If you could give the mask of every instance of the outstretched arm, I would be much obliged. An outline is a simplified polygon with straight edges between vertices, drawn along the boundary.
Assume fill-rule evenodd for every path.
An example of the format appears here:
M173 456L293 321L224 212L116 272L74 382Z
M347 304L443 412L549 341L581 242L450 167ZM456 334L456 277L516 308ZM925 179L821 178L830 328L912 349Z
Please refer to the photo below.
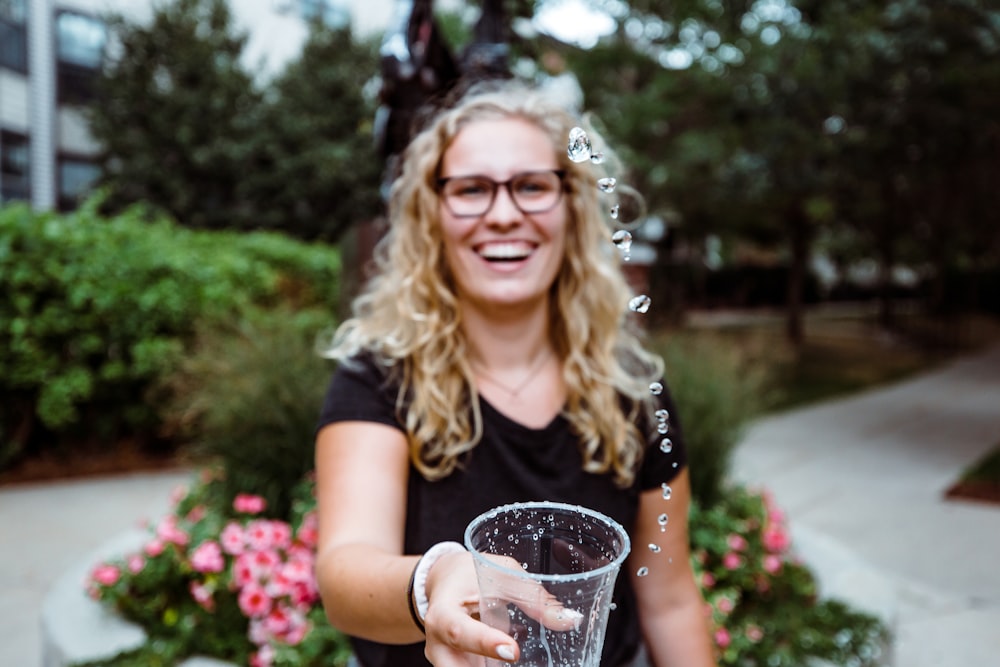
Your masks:
M690 484L686 470L671 482L670 500L665 500L660 488L643 492L633 533L634 542L628 566L638 601L641 626L652 664L656 667L707 667L715 665L703 599L694 579L690 563L688 531L688 513L690 502ZM662 531L658 519L664 513L668 515L668 523ZM657 546L658 551L651 549L650 544Z

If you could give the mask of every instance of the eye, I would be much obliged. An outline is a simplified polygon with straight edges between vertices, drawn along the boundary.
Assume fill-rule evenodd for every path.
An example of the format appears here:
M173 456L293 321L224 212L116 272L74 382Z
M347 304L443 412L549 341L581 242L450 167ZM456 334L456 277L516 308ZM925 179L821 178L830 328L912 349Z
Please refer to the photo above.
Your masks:
M553 174L547 173L542 174L529 174L521 176L515 179L513 186L517 193L526 196L536 196L546 194L554 191L557 187L558 181Z
M446 188L446 194L451 197L470 198L488 197L492 189L490 183L482 179L462 178L448 181Z

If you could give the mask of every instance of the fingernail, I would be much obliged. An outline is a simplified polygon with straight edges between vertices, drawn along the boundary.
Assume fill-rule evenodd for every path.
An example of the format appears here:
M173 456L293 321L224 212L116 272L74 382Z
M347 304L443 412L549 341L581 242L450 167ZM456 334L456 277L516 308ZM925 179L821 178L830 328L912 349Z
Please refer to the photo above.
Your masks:
M497 656L506 661L513 661L515 657L513 649L507 645L500 645L497 649Z
M563 612L564 616L568 619L573 622L575 628L579 628L581 622L583 618L583 614L579 611L574 609L566 608Z

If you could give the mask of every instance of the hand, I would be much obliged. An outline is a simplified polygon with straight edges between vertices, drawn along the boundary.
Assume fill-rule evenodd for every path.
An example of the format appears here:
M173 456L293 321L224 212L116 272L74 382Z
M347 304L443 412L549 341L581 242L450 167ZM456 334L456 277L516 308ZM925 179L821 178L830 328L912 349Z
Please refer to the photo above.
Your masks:
M426 587L429 605L425 621L426 640L425 655L436 667L479 667L484 663L478 655L509 662L519 660L520 653L517 643L510 635L480 620L480 591L472 554L456 553L441 557L429 571ZM583 617L579 611L566 608L537 582L507 574L503 568L520 571L521 565L509 557L489 556L498 565L497 574L504 582L503 598L493 600L502 610L502 621L497 623L510 630L506 601L513 602L529 617L541 623L550 630L567 631L578 627Z

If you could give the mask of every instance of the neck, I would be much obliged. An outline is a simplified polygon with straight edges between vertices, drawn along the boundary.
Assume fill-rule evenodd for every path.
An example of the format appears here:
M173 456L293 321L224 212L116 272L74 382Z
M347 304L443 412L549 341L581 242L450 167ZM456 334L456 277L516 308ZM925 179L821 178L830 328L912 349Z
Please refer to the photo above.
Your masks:
M519 368L532 367L542 357L552 353L547 308L536 308L512 318L509 313L500 316L474 308L464 308L462 316L463 328L470 347L470 363L487 371L498 368Z

